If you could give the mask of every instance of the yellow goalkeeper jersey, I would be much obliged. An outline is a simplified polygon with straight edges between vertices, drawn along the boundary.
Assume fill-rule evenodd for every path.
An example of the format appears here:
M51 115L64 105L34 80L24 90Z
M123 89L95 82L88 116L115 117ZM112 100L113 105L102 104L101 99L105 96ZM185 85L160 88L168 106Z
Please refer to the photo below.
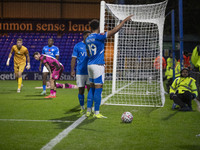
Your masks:
M12 49L11 50L12 54L14 51L14 63L17 64L21 64L26 63L26 55L29 54L28 49L24 46L23 46L19 49L18 50L17 45L13 45Z

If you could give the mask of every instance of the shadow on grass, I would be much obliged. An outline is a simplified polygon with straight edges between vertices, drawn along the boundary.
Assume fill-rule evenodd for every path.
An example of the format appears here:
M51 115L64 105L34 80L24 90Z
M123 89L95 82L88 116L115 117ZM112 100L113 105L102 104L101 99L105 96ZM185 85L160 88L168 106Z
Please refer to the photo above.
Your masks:
M95 119L94 118L90 118L90 119L87 118L76 127L74 128L82 130L94 131L98 131L97 130L83 127L83 126L88 124L94 122ZM55 129L65 129L67 128L75 122L54 122L52 123L57 125L57 128ZM77 117L77 115L72 115L70 116L64 117L52 119L50 120L59 120L68 121L66 120L70 121L74 120L75 121L79 119L80 117L81 116Z
M14 92L9 91L11 92L7 91L5 92L0 92L0 94L12 94Z
M90 118L86 118L77 128L78 129L86 131L93 131L98 132L102 132L101 129L92 129L87 126L85 127L82 126L87 125L94 122L96 120L98 120L92 117L88 117Z
M25 97L33 97L37 96L44 97L43 95L25 95Z
M68 127L80 118L81 118L81 115L79 113L80 109L80 105L78 105L73 108L65 112L64 114L65 114L68 116L64 117L51 119L51 120L55 120L70 121L75 121L73 122L54 122L52 123L57 124L59 129L66 129ZM92 123L95 119L91 117L88 118L86 118L82 123L78 125L79 126L75 128L79 129L83 129L86 130L88 129L82 128L80 127L86 124ZM67 114L72 114L70 115ZM90 130L89 128L88 130Z
M73 115L64 117L56 118L50 120L54 120L69 121L74 121L78 119L77 115ZM73 122L53 122L53 124L56 124L58 126L57 129L64 129L70 126Z
M148 107L150 108L145 108L145 115L146 113L149 117L151 113L161 108L157 107Z
M65 114L69 114L73 112L77 112L78 116L79 114L79 113L81 109L80 110L80 105L79 105L75 106L75 107L70 109L69 111L65 112ZM87 105L87 102L85 102L84 105ZM81 117L80 115L79 117Z
M76 106L65 113L66 114L68 114L74 112L79 112L80 110L80 105L78 105Z
M174 111L173 113L168 115L168 116L163 118L162 120L168 120L174 116L178 113L178 111Z
M8 90L4 91L1 91L0 94L10 94L17 93L17 90Z

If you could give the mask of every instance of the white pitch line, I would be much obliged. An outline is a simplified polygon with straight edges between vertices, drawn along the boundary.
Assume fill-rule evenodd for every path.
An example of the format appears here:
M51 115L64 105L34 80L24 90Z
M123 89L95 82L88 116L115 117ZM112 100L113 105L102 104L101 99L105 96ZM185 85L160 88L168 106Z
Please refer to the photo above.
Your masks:
M0 119L0 121L11 121L15 122L13 121L24 122L73 122L75 121L71 121L57 120L32 120L18 119Z
M71 125L64 130L60 133L53 139L43 147L42 146L41 150L50 150L57 144L65 137L69 134L70 130L71 131L83 122L87 117L86 118L84 114L82 117L81 117L77 120ZM101 105L107 100L103 100L106 98L102 99L103 103L101 103Z
M65 137L69 134L68 133L78 126L82 122L86 119L85 115L82 116L82 117L77 120L71 125L61 132L54 138L42 148L40 149L43 150L50 150L57 144Z

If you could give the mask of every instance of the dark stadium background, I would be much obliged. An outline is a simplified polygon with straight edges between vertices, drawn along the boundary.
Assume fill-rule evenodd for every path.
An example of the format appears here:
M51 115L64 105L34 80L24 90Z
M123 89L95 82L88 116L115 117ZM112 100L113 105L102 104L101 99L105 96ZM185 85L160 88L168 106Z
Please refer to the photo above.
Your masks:
M82 24L87 25L90 20L94 18L99 19L100 13L100 0L28 0L2 0L0 3L0 15L1 19L0 24L0 64L1 62L0 71L2 73L8 73L13 72L13 63L12 59L10 65L12 66L8 67L5 65L10 50L12 45L16 43L16 39L19 37L23 38L24 42L24 46L28 48L30 52L30 57L36 51L42 51L43 46L47 45L47 39L51 37L54 38L55 42L54 44L60 48L60 61L64 64L65 68L65 73L67 77L62 80L70 79L69 75L70 69L70 64L73 47L76 43L82 40L82 29L78 29L78 25ZM184 49L191 53L195 46L199 44L200 38L199 15L200 17L200 2L196 0L183 0L183 17ZM10 22L21 23L19 22L44 23L63 24L67 25L71 21L76 24L73 29L69 30L68 25L66 30L58 30L57 26L51 31L45 26L44 30L35 30L29 31L15 30L3 28L3 24ZM178 0L169 0L167 5L166 14L173 9L175 10L175 20L176 42L177 46L179 42L179 31L178 8ZM164 29L164 45L168 45L167 47L170 51L171 39L171 19L170 15L166 17ZM163 0L106 0L106 2L112 3L135 4L144 4L151 3L160 2ZM31 65L32 67L30 71L25 70L25 72L38 72L38 67L39 63L32 58L31 59ZM177 57L179 57L178 45L176 51ZM168 57L168 53L164 53L164 57ZM26 28L23 25L22 29Z

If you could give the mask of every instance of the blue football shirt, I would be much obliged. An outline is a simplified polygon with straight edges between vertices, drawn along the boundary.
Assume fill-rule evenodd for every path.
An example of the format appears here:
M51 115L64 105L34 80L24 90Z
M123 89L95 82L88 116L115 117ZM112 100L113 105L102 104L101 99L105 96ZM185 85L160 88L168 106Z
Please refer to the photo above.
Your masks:
M42 54L45 54L52 57L56 58L56 56L59 56L59 48L53 45L50 47L47 45L48 46L44 46L42 52Z
M93 33L88 36L86 40L87 49L88 49L90 54L89 58L88 65L97 64L105 64L104 57L104 46L105 40L107 36L107 32L103 33L96 34L98 33Z
M77 62L76 73L78 75L88 75L87 65L88 63L88 58L86 49L86 45L83 41L78 43L74 46L74 47L73 51L72 56L73 57L77 58Z

